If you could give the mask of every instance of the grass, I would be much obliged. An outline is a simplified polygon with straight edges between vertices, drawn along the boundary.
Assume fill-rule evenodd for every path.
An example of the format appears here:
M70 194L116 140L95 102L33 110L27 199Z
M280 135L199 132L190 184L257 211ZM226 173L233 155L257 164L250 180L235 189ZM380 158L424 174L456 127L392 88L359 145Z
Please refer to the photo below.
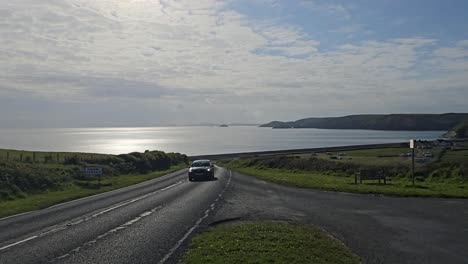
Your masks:
M185 168L185 164L174 166L168 170L139 175L123 175L103 178L100 188L96 181L92 182L73 182L67 185L61 190L38 194L31 194L24 196L26 197L8 201L4 201L0 202L0 217L4 217L21 213L46 208L61 203L92 195L109 191L132 185L152 179L157 178L172 172Z
M450 151L446 151L442 157L441 160L443 162L459 162L468 161L468 150L454 150Z
M276 183L294 187L319 189L323 190L360 193L367 193L382 194L394 196L442 197L463 198L468 198L468 182L463 182L453 179L427 179L423 181L417 181L416 186L412 187L410 179L404 177L394 178L385 185L379 185L374 181L366 181L362 184L354 184L354 177L339 175L332 173L305 171L291 171L278 169L251 167L244 167L242 160L235 160L222 163L221 165L238 172Z
M395 164L411 167L411 157L400 157L400 154L407 154L411 152L408 148L382 148L380 149L374 149L356 150L348 151L332 152L328 155L324 153L317 153L316 157L321 159L330 160L330 157L340 157L337 155L341 153L345 155L342 155L340 160L335 160L338 162L346 162L358 164L369 165L376 165L380 166L397 165ZM434 148L430 149L416 149L416 156L423 156L423 152L431 152L434 156L434 161L437 156L441 154L442 150L441 148ZM310 157L310 154L304 154L300 156L306 159ZM416 167L420 167L424 165L420 163L416 163Z
M34 151L20 150L4 149L0 149L0 160L5 161L20 161L21 155L23 160L30 159L32 161L35 155L36 162L44 162L48 155L50 159L50 162L55 163L62 163L65 159L67 157L77 156L81 159L87 159L98 158L111 157L115 155L107 154L86 153L70 152L52 152Z
M250 263L314 263L318 264L333 263L360 263L360 259L356 256L346 247L340 242L334 239L321 230L307 226L302 225L267 222L261 222L257 223L247 223L236 225L221 226L210 229L206 232L194 237L188 250L182 257L180 261L181 264L190 263L221 263L225 264Z

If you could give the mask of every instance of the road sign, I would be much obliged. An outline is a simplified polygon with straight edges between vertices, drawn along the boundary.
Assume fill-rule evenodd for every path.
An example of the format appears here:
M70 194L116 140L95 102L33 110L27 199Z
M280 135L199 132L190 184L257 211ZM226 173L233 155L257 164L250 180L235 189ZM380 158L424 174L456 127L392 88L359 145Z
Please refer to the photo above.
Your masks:
M101 176L102 174L102 168L98 167L86 167L85 170L86 175L97 175Z
M410 149L414 149L415 147L415 140L411 139L410 142Z

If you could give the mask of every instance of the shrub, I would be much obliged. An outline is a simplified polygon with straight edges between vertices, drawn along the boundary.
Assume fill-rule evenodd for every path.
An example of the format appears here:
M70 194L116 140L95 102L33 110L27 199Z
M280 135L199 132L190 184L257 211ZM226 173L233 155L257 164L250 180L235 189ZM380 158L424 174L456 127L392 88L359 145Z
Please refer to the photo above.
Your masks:
M80 159L77 155L72 155L74 156L66 156L64 159L64 164L67 165L79 165L81 164L81 160Z

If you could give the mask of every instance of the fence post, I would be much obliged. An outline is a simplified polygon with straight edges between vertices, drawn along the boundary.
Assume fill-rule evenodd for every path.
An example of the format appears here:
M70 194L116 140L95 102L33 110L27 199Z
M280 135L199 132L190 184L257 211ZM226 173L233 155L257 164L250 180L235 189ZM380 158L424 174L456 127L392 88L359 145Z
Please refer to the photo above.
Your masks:
M24 161L23 160L23 154L20 154L20 162Z

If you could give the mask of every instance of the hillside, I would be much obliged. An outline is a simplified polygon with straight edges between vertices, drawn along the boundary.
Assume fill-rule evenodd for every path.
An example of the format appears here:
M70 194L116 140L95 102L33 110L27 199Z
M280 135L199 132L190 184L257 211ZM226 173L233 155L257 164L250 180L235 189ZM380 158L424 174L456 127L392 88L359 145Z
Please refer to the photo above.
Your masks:
M295 121L286 122L274 121L260 126L262 127L283 128L311 128L334 129L359 129L382 130L416 130L420 131L429 130L435 130L446 131L453 128L464 121L468 121L468 113L448 113L444 114L401 114L379 115L354 115L339 117L315 118L308 118Z
M468 138L468 122L466 121L460 123L443 135L444 137L453 138Z

